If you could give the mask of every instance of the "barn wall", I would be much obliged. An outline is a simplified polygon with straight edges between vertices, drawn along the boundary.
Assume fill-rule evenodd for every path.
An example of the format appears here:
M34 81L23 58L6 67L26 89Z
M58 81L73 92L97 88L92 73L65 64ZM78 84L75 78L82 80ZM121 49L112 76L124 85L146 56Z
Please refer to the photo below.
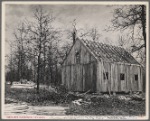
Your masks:
M96 82L97 78L96 75L97 67L96 69L97 64L95 63L90 63L86 64L78 64L66 65L62 67L62 84L65 85L66 88L71 91L82 91L80 92L85 91L83 92L88 91L95 92L96 90Z
M69 53L63 64L64 65L69 65L76 64L76 55L75 57L76 52L79 52L80 54L80 64L85 64L93 62L97 61L96 60L93 56L85 47L79 40L77 40Z
M131 90L132 91L142 91L142 75L141 77L142 72L140 71L142 71L140 66L132 65L120 64L105 62L99 62L97 66L97 92L106 92L110 91L117 92L123 92L121 91L127 92ZM105 79L104 81L104 72L108 72L108 79ZM120 73L123 73L124 75L124 80L120 80ZM135 74L139 75L138 76L138 81L135 81Z
M97 80L96 73L97 70L96 65L97 61L96 60L93 56L80 41L77 40L69 53L69 54L64 62L62 66L62 84L65 85L68 90L73 91L86 91L91 90L92 92L96 91L96 78ZM76 63L76 52L79 52L80 54L80 62L78 63Z
M132 91L142 91L142 71L140 66L123 64L106 62L98 62L88 50L81 42L77 40L71 50L69 54L63 64L62 69L62 84L64 84L67 88L68 89L72 91L88 91L88 90L100 92L106 92L110 91L119 92L123 91L127 92L131 90ZM75 56L76 52L80 52L80 62L76 64L76 60ZM104 76L103 72L108 72L108 79L104 80ZM124 80L120 80L120 73L124 73L125 77L124 76ZM135 81L135 74L138 74L138 81Z
M111 91L116 92L120 92L125 91L123 92L136 91L143 91L143 86L142 88L143 83L142 76L142 70L140 66L132 65L117 64L113 63L103 62L104 63L99 62L99 63L78 64L67 65L62 67L62 79L63 83L67 88L68 89L72 91L86 91L90 90L94 92L107 92ZM104 81L104 77L103 72L108 72L108 81L106 78ZM124 73L124 80L120 80L120 73ZM135 74L139 75L138 76L138 81L135 81Z

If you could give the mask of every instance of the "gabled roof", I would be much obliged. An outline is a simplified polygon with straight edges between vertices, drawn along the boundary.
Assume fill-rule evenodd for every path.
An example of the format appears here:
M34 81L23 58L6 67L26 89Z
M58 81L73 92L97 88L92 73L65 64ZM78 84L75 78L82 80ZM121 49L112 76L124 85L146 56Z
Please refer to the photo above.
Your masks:
M139 64L133 57L134 56L130 56L132 55L130 54L124 49L120 47L113 46L111 45L103 44L99 42L92 41L80 39L80 41L82 41L85 46L93 53L96 58L101 59L108 62L118 62L132 64L136 64L140 65Z

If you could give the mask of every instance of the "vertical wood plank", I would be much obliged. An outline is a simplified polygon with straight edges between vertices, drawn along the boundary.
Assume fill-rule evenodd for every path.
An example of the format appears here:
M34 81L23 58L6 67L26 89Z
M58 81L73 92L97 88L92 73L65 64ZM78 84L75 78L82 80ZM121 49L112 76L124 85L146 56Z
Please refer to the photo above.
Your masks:
M102 72L103 78L103 91L106 92L108 91L108 79L104 79L104 73L108 72L108 68L107 63L103 62L102 65L103 63L103 74Z
M71 89L69 90L74 91L73 88L73 73L74 75L73 70L73 65L71 65L70 68L70 75L71 73L70 78L71 78L70 81L70 87Z
M77 87L76 83L77 81L77 77L76 66L74 66L74 82L73 83L74 91L77 91Z
M90 81L91 85L91 89L92 93L94 91L93 88L93 84L94 86L93 81L93 69L94 71L93 67L93 63L91 63L90 66L90 72L91 80Z
M121 84L120 83L121 90L119 91L126 91L126 74L125 67L122 63L120 66L121 70L121 73L124 74L124 80L120 80Z
M117 72L118 72L117 76L118 82L118 90L120 93L121 89L121 85L120 74L121 70L120 65L117 65Z
M97 74L96 76L97 72L97 63L93 63L93 82L92 80L93 86L93 92L96 92L97 88L96 90L97 87L96 85L97 83Z
M102 80L101 84L102 90L103 93L106 89L105 88L105 82L103 72L104 74L104 63L102 61L101 66L102 70L101 68L102 77L101 75Z
M78 63L76 66L77 79L76 80L77 91L81 90L80 89L80 79L79 81L80 77L80 71Z
M97 64L97 71L96 76L97 74L97 80L96 87L98 94L100 92L100 88L99 90L100 86L100 82L99 73L100 73L99 68L99 61Z
M68 90L70 90L70 66L67 66L67 82Z
M118 77L118 69L116 64L114 64L114 91L117 92L118 90L118 80L119 82Z
M131 91L134 91L133 78L133 74L134 70L133 69L133 65L131 65L130 68L130 77L131 87Z
M115 76L114 70L115 72L114 68L114 64L112 62L111 67L111 74L110 72L111 76L111 91L115 91L115 90L114 87L115 89L114 82L114 74Z
M142 68L138 67L138 91L142 91L141 85L142 87L141 80L141 69Z
M126 76L127 74L126 79L126 91L128 91L129 92L131 87L130 78L130 66L128 64L126 67Z
M82 65L80 63L80 91L83 91L83 74L82 69Z
M82 66L82 70L83 80L82 78L83 84L83 88L82 86L83 90L81 91L85 91L85 72L84 65Z
M101 75L102 71L101 62L98 62L97 65L97 91L100 92L102 91L102 81L101 83L102 79L102 73Z
M135 75L138 75L139 77L138 72L138 66L135 65L134 68L133 78L134 82L134 91L138 91L138 81L135 80Z

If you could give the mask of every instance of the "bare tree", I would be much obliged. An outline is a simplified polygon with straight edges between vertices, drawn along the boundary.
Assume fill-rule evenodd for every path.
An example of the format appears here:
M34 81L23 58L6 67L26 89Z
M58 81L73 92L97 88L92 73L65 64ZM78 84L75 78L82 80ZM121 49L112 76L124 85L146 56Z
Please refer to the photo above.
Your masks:
M43 52L42 48L43 50L43 44L45 44L45 38L47 37L45 31L45 30L47 31L49 30L46 30L45 25L47 28L47 22L49 21L48 19L48 15L46 15L41 7L39 8L37 8L34 14L35 23L31 23L28 25L28 29L30 33L30 39L28 48L30 55L32 55L33 58L35 58L33 62L35 64L37 60L37 64L34 66L37 67L37 80L36 78L37 84L37 93L39 93L40 74L41 64L41 57Z
M101 35L96 27L94 27L91 29L90 36L92 37L93 41L97 41Z
M134 49L133 47L133 52L137 51L144 47L146 47L146 6L144 5L132 5L127 7L127 6L120 8L118 8L114 10L114 17L112 21L114 30L124 30L133 28L133 35L134 33L134 29L140 29L141 33L143 37L141 38L137 38L141 40L143 40L143 44L142 44L138 46L134 45L135 47Z
M130 50L132 54L136 53L143 52L143 55L147 55L146 54L146 49L145 51L146 45L146 6L144 5L131 5L129 6L123 6L114 10L114 15L112 21L112 26L110 26L105 30L110 31L120 31L122 34L126 35L126 39L128 42L128 50ZM141 57L143 58L140 59L144 59L143 61L139 61L142 62L146 62L144 61L146 58ZM140 63L144 66L146 64L144 63ZM123 40L120 40L120 42L122 41L123 43ZM130 43L130 47L129 45ZM139 53L138 55L140 55ZM143 56L145 57L147 56Z
M10 78L11 84L13 80L17 81L20 81L22 79L27 79L28 68L27 66L28 62L27 64L26 49L26 45L25 47L27 32L26 30L25 32L25 28L24 23L20 23L22 24L19 24L15 30L14 35L14 40L11 40L7 41L8 45L10 45L10 55L7 56L9 61L7 66L9 71L6 75L7 77L7 74L11 76Z
M25 30L25 26L24 23L22 23L19 25L18 26L15 32L14 31L15 40L16 46L15 44L16 50L15 54L14 52L16 58L18 61L17 66L18 64L18 80L25 78L26 78L27 70L27 64L26 49L26 42L28 31Z
M12 72L14 71L14 64L13 64L13 52L12 52L12 45L10 45L10 50L11 50L11 52L10 52L9 63L7 67L8 67L8 69L10 74L5 76L8 77L8 79L11 83L10 83L12 85L13 82L13 73ZM8 57L8 56L7 57ZM8 74L8 73L7 73ZM9 77L8 76L9 76Z
M93 40L94 41L98 41L98 39L102 36L97 28L98 27L93 27L91 28L87 29L89 28L84 28L79 30L80 36L78 37L86 38L87 37Z
M123 36L119 36L118 42L119 44L119 46L123 47L126 43L125 38L124 40Z
M59 32L52 27L52 23L55 19L53 16L46 11L40 6L35 10L34 16L35 22L28 25L28 29L30 32L30 40L29 44L30 44L29 50L35 59L34 64L36 61L37 73L37 80L36 78L37 84L37 93L39 93L40 78L44 80L45 83L46 77L46 70L47 64L50 64L51 75L52 74L52 70L51 66L53 63L53 50L54 44L59 37L57 36Z

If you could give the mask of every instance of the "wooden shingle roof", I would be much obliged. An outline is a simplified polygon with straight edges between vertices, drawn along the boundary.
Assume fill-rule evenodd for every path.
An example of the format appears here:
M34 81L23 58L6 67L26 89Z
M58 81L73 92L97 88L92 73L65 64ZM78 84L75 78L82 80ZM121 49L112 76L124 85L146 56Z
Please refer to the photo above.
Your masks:
M129 63L130 64L139 64L134 58L131 54L130 54L124 49L123 48L110 45L105 44L98 42L86 40L81 39L83 40L81 40L88 49L99 59L103 59L104 61L113 62Z

